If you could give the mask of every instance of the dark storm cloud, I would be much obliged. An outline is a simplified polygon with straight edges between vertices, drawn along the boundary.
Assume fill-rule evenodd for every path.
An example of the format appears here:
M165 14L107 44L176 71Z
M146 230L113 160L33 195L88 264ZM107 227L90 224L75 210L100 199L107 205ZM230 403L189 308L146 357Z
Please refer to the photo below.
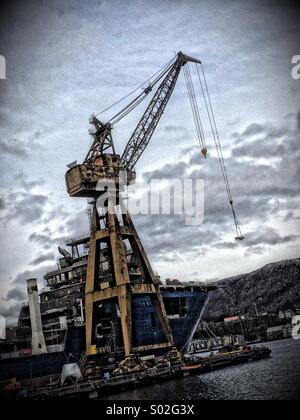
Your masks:
M293 242L297 239L298 235L289 235L281 236L275 229L269 228L261 228L247 235L247 238L245 244L248 246L267 245L271 246L275 246L279 244L283 244Z
M1 315L15 319L18 317L21 307L21 302L26 301L27 297L27 291L26 280L30 278L37 278L39 283L39 287L44 285L42 281L44 274L54 269L54 265L48 265L50 266L42 267L37 269L31 270L27 270L18 274L14 279L12 283L11 287L7 294L5 299L8 304L1 307Z
M64 188L62 166L82 155L82 126L91 112L95 112L118 99L140 83L167 61L175 48L179 48L206 61L214 100L225 98L228 104L225 109L219 102L221 119L235 119L234 142L238 148L226 159L238 212L241 222L250 221L260 225L282 210L296 208L300 171L295 141L292 148L273 144L269 138L283 134L273 132L261 122L261 115L273 118L293 108L289 95L296 99L300 89L289 84L291 50L294 55L299 45L299 12L282 2L251 2L246 7L238 2L229 2L219 14L220 2L182 2L152 1L149 14L144 1L127 2L121 1L47 1L30 0L26 1L7 1L0 14L0 53L7 57L8 79L0 87L0 138L4 140L3 159L11 162L13 157L18 157L18 164L9 166L1 165L1 171L15 181L15 174L26 158L26 164L37 147L44 142L48 149L45 155L39 154L25 167L31 178L40 176L48 165L48 180L44 191L60 191ZM153 253L175 263L178 259L172 251L213 252L213 247L221 243L223 236L229 232L233 235L233 224L217 161L210 156L209 163L201 161L201 168L191 175L206 179L205 224L197 228L186 227L183 218L153 217L147 222L139 221L142 238ZM4 197L6 208L23 230L23 224L32 221L30 243L40 245L43 251L57 244L57 232L73 237L89 231L86 215L63 215L62 225L47 231L40 230L40 223L54 224L58 213L62 214L62 209L54 208L44 196L30 191L35 186L25 179L23 186L27 194L15 193L13 181ZM185 137L190 138L181 127L188 127L184 114L177 113L183 98L179 81L169 107L170 113L160 135L170 141L170 153L175 140L182 139L182 147L187 145ZM180 161L166 167L159 162L163 159L159 142L155 142L155 166L161 166L158 171L148 171L144 178L182 178L191 164L199 165L200 149L183 151L192 155L189 165ZM282 160L272 166L241 162L244 156L255 160L259 157L275 157ZM43 125L48 124L54 135L50 138L44 139ZM269 144L257 143L250 148L243 142L261 139ZM50 178L56 172L62 179L60 185ZM20 243L16 252L22 255L24 244ZM231 248L231 243L225 241L224 248ZM164 254L163 244L170 254ZM154 242L149 235L153 230Z
M26 191L30 191L32 189L36 187L40 187L44 185L45 183L44 179L28 180L23 172L20 173L15 176L15 180L18 184L18 186Z
M300 111L298 111L297 118L297 127L300 132Z
M18 220L22 223L27 224L31 224L34 222L38 222L43 216L45 212L45 206L48 201L48 197L44 195L40 194L25 193L21 193L16 199L13 203L10 203L10 210L7 216L6 220Z
M43 135L49 133L49 129L45 127L45 129L33 132L29 134L27 133L22 139L15 137L8 137L3 134L3 130L0 136L0 157L2 158L6 156L10 158L15 157L19 159L28 159L31 155L33 151L35 152L43 147L40 142Z
M8 321L9 322L13 322L11 323L15 324L15 322L18 318L19 313L21 308L21 306L19 302L15 303L14 303L1 308L1 315L5 317ZM23 296L18 296L22 298L19 300L23 301L24 299L21 297Z
M87 234L89 231L89 220L87 215L84 211L80 211L71 216L66 220L65 225L65 229L67 232L68 238L75 238L84 234Z
M249 256L249 257L255 255L263 255L264 252L266 252L267 248L266 246L258 245L254 245L256 246L252 246L246 249L245 255L246 257Z
M190 155L189 164L181 161L165 165L161 168L144 174L144 177L148 183L153 179L191 178L194 180L200 178L205 179L205 216L204 225L194 228L185 226L184 217L164 216L139 216L137 222L142 232L146 231L151 232L151 240L146 240L147 246L152 254L187 250L194 251L201 247L207 252L212 248L225 249L233 249L238 246L246 248L249 256L253 247L253 253L257 254L267 247L291 243L297 240L298 235L283 235L272 228L264 227L263 224L269 222L271 216L277 216L281 210L290 211L297 207L300 196L300 187L297 172L299 168L300 151L299 146L299 134L295 129L297 119L294 114L290 127L275 127L269 124L265 126L257 124L252 124L236 136L242 138L246 135L254 137L259 133L260 139L247 141L232 148L232 155L224 160L230 176L234 195L237 213L241 223L254 222L261 228L256 231L245 232L246 240L240 243L219 240L225 233L233 232L233 222L220 171L218 159L210 156L205 163L200 157L199 149L194 147L186 150L186 154ZM248 163L237 161L241 157L265 158L266 164L262 164L254 160ZM200 168L195 170L188 176L187 170L192 165L200 165ZM267 165L269 158L278 158L275 162ZM211 231L211 226L215 226L218 231L218 235Z
M220 236L206 226L187 226L185 222L185 216L181 215L134 215L133 219L141 236L142 241L147 251L155 258L164 260L167 256L172 259L176 258L171 255L177 252L186 254L197 253L204 246L208 247L220 240Z
M6 300L10 301L11 300L21 301L25 301L26 297L26 290L22 289L18 287L15 287L8 291L6 298ZM15 307L14 309L16 309Z
M5 202L3 198L1 196L0 199L0 210L4 210L5 208Z
M255 123L253 123L246 128L241 135L243 137L248 137L256 135L261 133L264 132L264 128L261 124Z
M284 244L290 244L294 243L299 237L299 235L282 235L275 229L268 227L261 226L257 230L250 232L245 232L246 239L242 243L238 244L242 247L247 249L245 251L245 256L262 255L273 247ZM230 243L226 244L225 242L224 248L231 248ZM218 244L217 243L217 247L222 248L222 243Z
M238 146L235 148L238 150L245 144L252 144L255 140L263 145L263 141L270 146L278 140L284 138L288 134L285 127L275 127L271 125L264 125L254 123L247 127L244 132L238 133L240 132L235 132L232 136ZM272 156L272 147L269 147L269 156ZM252 152L254 152L256 148L252 147ZM265 145L265 150L267 150L267 145Z
M53 240L52 239L50 235L50 232L46 234L34 232L28 237L29 241L36 243L40 245L45 246L49 244L49 240L52 243L56 242Z
M163 129L169 135L174 133L179 134L181 135L186 134L187 131L185 127L183 126L172 124L168 124L164 126Z
M26 280L32 278L36 278L39 280L41 280L46 272L53 270L54 264L48 266L30 270L26 270L16 275L12 282L12 286L16 287L20 287L22 289L26 292Z
M46 212L45 206L50 202L46 195L35 193L32 191L35 187L39 187L44 184L42 180L31 181L26 178L22 172L16 174L14 181L14 191L6 189L3 194L5 202L5 206L7 211L5 215L1 219L1 223L7 223L13 220L17 221L22 224L31 224L40 220Z
M300 216L296 216L294 212L293 211L289 211L284 218L285 223L287 221L296 220L300 220Z
M88 235L89 230L88 219L85 211L78 212L73 216L63 212L60 212L55 208L44 215L42 222L46 220L50 221L59 215L60 218L57 224L56 231L54 231L48 227L38 231L33 232L29 235L28 240L33 243L39 246L40 251L45 251L39 258L39 256L30 263L32 264L38 264L47 260L52 260L55 258L55 254L46 251L56 249L58 246L65 247L65 243L72 238L76 238L83 235Z
M0 153L1 155L5 154L13 156L20 158L26 158L28 155L28 151L26 147L19 139L15 138L12 138L5 141L2 138L0 141Z
M183 178L185 174L188 167L189 166L185 163L183 162L179 162L175 164L167 164L165 165L161 168L154 171L149 172L145 172L143 173L144 179L148 182L149 182L153 179L159 179L157 180L166 179L174 179Z
M51 253L43 254L39 255L30 262L31 265L38 265L43 263L47 261L53 261L55 258L55 254L53 252L49 252Z
M52 260L55 258L55 254L46 251L57 249L58 246L64 246L66 241L72 236L68 234L66 235L58 235L50 229L47 229L41 232L34 232L28 236L29 241L38 245L41 252L45 252L42 255L35 258L31 261L31 264L38 264L47 260Z
M234 157L270 158L275 157L281 158L295 153L299 154L299 140L295 132L287 131L286 127L276 129L273 127L266 127L263 132L264 136L258 139L256 139L250 142L245 141L234 148L232 153Z

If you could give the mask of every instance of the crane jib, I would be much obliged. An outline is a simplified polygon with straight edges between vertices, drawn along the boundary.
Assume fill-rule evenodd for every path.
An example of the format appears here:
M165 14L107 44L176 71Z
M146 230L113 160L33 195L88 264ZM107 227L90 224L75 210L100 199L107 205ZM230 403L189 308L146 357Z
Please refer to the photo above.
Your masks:
M198 62L200 63L200 61L185 55L181 52L179 52L176 60L159 86L151 101L128 142L121 159L122 165L124 169L133 169L138 160L150 141L156 127L161 117L173 91L177 81L182 66L189 61Z
M200 60L184 54L180 51L176 56L161 69L148 79L149 85L145 87L145 83L133 91L132 93L142 88L142 92L140 93L124 107L105 124L100 121L93 115L90 121L94 126L94 131L90 133L94 139L84 163L92 166L98 158L103 166L103 158L111 159L105 156L110 149L115 157L115 151L111 131L114 125L139 105L152 90L155 85L159 83L158 87L127 144L121 158L118 155L114 163L118 162L118 168L132 174L133 178L135 174L134 168L139 159L148 145L163 114L177 82L181 69L183 68L185 78L197 134L202 154L206 159L207 153L205 128L202 123L196 92L193 85L193 80L190 70L190 63L194 63L196 68L199 81L212 134L214 140L224 182L229 201L231 207L237 235L236 240L244 240L236 215L233 205L232 195L225 162L207 84L203 66ZM131 95L130 93L121 100L117 101L116 104L120 103L123 99ZM115 105L111 105L107 110Z
M197 59L190 56L186 55L181 52L178 53L178 58L184 58L182 59L186 62L192 62L197 64L201 64L201 61Z

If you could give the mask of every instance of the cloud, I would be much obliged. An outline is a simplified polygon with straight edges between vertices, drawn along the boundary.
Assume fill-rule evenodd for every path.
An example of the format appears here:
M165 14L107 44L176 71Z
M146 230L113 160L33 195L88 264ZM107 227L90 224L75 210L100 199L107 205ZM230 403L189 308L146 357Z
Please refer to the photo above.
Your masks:
M243 137L250 137L261 133L264 132L264 127L260 124L256 123L252 123L245 129L241 135Z
M7 221L14 220L18 219L20 223L28 224L32 224L33 222L37 222L41 219L45 212L45 207L48 202L48 197L44 195L40 194L26 193L15 194L15 201L10 203L9 213L6 218Z
M34 153L41 148L40 138L51 131L47 128L43 128L41 129L25 135L22 139L15 137L10 137L6 138L2 131L0 139L0 156L6 155L9 157L15 157L20 159L24 159L30 157L34 150Z
M52 243L56 242L51 238L50 234L50 230L48 234L46 234L34 232L28 237L29 241L34 242L40 245L45 246L49 244L49 242Z
M5 316L13 317L15 321L18 316L21 308L21 302L26 301L27 299L27 291L26 280L30 278L37 278L39 283L39 287L42 287L44 285L42 281L44 274L54 269L54 265L50 265L42 267L32 270L26 270L18 274L13 280L10 288L4 300L1 305L0 312Z
M52 252L46 254L42 254L33 259L30 263L32 265L38 265L43 263L47 261L53 261L55 258L55 254Z
M10 301L11 300L15 300L20 302L25 300L27 296L26 293L26 291L18 287L14 287L8 291L6 298L6 300Z
M148 182L149 182L153 179L161 180L162 179L182 179L184 176L188 167L187 163L180 161L182 162L178 162L175 164L167 164L165 165L161 168L153 171L145 172L143 174L144 179Z
M21 158L25 158L28 156L28 152L27 148L19 139L15 138L11 138L6 141L2 140L0 140L0 151L1 155L5 154Z
M144 246L151 256L166 261L166 257L173 261L181 259L179 255L185 256L198 253L216 242L221 241L218 234L205 226L187 226L185 223L185 215L136 215L132 218L137 227L138 232L140 232L142 241Z
M49 2L38 8L35 1L29 1L26 7L10 6L6 14L1 13L0 38L11 71L0 92L0 137L4 164L1 168L7 189L3 195L6 212L1 212L1 224L16 221L7 228L5 242L14 244L16 256L20 260L28 243L21 238L24 231L32 233L29 245L40 245L42 255L64 236L75 236L88 231L87 217L69 214L77 209L70 204L70 213L65 215L53 205L52 200L68 208L63 201L65 163L83 157L89 143L86 129L88 116L124 96L170 59L174 48L203 59L219 127L226 144L226 161L238 216L247 230L269 223L299 205L298 189L300 176L299 157L299 131L295 134L295 126L286 128L278 116L293 112L293 118L299 90L289 74L291 50L299 45L299 24L296 13L283 6L273 8L271 14L268 6L255 1L245 12L239 2L230 2L221 15L217 13L218 5L210 2L175 2L170 9L167 1L154 1L150 14L144 13L143 1L133 5L117 1L117 8L103 1L99 15L99 1L91 1L87 6L78 1L62 5L59 1ZM205 222L199 229L187 228L180 217L153 217L148 224L138 219L141 237L156 256L174 261L173 266L180 268L179 258L191 252L213 254L215 244L225 243L223 249L230 250L234 228L218 162L212 153L207 161L201 160L199 148L185 152L195 135L182 73L156 132L157 141L153 140L139 164L147 164L146 178L184 178L193 164L198 168L190 176L204 178L206 183ZM112 132L122 147L137 122L136 114L132 114ZM23 167L27 185L15 185L16 176ZM42 189L32 184L41 174L47 180ZM165 162L175 158L179 148L183 153L174 165L164 166ZM237 261L233 270L244 270L244 262ZM289 236L280 225L277 233L282 237ZM40 229L42 224L51 226L48 232ZM216 62L215 46L221 43ZM50 192L54 193L49 200L44 197ZM234 138L230 137L231 130L236 132ZM199 27L203 28L199 42ZM170 50L170 38L175 42ZM60 56L56 51L68 51ZM30 255L28 261L33 260L36 255ZM163 245L169 250L164 254ZM279 121L272 125L267 121ZM229 120L235 123L227 126ZM155 238L151 241L152 230Z
M1 196L0 198L0 211L5 209L5 202L3 198Z
M45 195L34 191L35 188L43 185L44 181L42 180L37 180L31 181L26 178L23 173L20 173L15 176L14 183L14 189L5 189L2 193L3 197L2 200L2 204L5 204L6 213L0 219L2 223L7 223L11 221L16 221L25 225L40 221L46 212L46 207L49 203L49 198Z
M245 244L248 246L267 245L271 246L275 246L280 244L284 244L295 241L299 237L296 235L286 235L282 236L274 229L266 227L265 229L260 227L255 231L247 234Z
M218 160L215 156L210 156L205 162L199 158L199 148L194 146L185 150L185 156L189 156L189 163L180 160L172 164L167 164L158 169L146 172L143 177L149 184L152 179L171 179L178 178L205 179L205 217L204 224L196 228L186 227L183 216L134 216L141 232L149 232L149 238L145 233L147 249L154 255L161 256L165 251L172 259L177 251L185 254L191 252L200 252L207 255L211 249L232 250L239 248L246 248L249 255L253 248L253 254L260 255L270 246L278 246L294 242L300 237L296 234L284 234L280 231L268 225L272 218L279 217L281 211L288 212L299 206L300 194L300 185L298 176L300 155L298 134L295 130L295 114L290 126L286 128L283 122L281 126L275 127L270 124L251 124L237 136L242 138L245 134L253 136L259 133L260 139L245 141L237 146L233 146L231 155L226 155L225 162L231 183L238 220L245 226L246 240L241 243L224 239L228 234L233 235L234 227L230 207L226 195ZM249 161L239 161L240 157L257 157L265 158L265 162L261 163L257 160ZM247 230L247 223L256 223L258 227L257 231ZM194 165L199 166L189 174L189 168ZM271 161L274 157L278 158L275 162Z
M5 317L7 321L7 325L15 325L18 318L21 307L19 302L15 302L17 303L12 303L12 304L1 307L1 315Z
M182 135L186 134L186 132L187 132L185 127L181 125L169 124L168 124L163 127L163 128L168 134L169 136L172 133Z

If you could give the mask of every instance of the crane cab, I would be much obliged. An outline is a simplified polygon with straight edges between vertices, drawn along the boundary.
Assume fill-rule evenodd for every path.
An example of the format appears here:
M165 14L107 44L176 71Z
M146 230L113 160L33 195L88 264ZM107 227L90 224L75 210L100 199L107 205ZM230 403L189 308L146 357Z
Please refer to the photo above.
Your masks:
M120 156L115 154L103 154L95 159L93 163L78 164L70 168L66 173L65 177L68 194L72 197L96 197L101 195L101 191L97 188L98 182L102 180L104 184L107 182L107 188L112 185L112 181L116 191L122 191L125 184L127 185L131 184L135 181L136 175L134 171L130 170L122 171Z

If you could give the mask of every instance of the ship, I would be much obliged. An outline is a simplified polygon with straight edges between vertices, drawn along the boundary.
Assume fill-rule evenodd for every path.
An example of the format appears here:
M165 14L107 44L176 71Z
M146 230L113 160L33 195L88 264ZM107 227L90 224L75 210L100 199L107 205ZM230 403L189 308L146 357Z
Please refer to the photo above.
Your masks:
M41 377L60 373L64 365L75 361L80 367L93 361L99 366L112 365L134 354L143 357L151 357L166 354L174 349L184 354L189 352L193 336L200 321L208 299L209 292L214 287L200 283L186 283L175 280L163 283L153 270L126 205L127 190L136 180L135 166L149 143L174 89L181 69L189 62L201 64L199 60L179 52L143 92L107 122L100 121L94 114L90 117L92 143L84 161L79 165L76 160L69 164L65 177L67 192L73 198L84 197L89 199L90 233L68 241L65 248L59 248L60 257L57 269L44 275L44 287L39 292L37 279L27 279L28 302L22 306L16 328L9 329L6 340L1 343L0 364L0 381L15 377L17 381L30 378ZM113 126L139 103L141 94L145 98L159 81L160 83L138 124L127 143L122 156L116 153L112 135ZM234 217L238 240L243 239L235 217ZM201 152L206 158L207 150L203 142Z
M32 346L32 322L29 301L22 303L16 327L7 327L6 339L0 342L0 381L6 381L14 377L18 381L51 375L60 374L65 364L71 362L76 362L80 365L85 358L85 290L87 271L89 234L71 240L66 243L67 249L58 248L60 255L56 270L44 274L44 287L39 290L38 296L43 338L46 347L39 352L35 352ZM214 287L198 282L187 283L168 279L164 283L158 278L160 292L163 300L176 348L183 351L188 351L195 331L198 325L206 304L209 292ZM95 356L100 364L106 365L116 360L122 360L124 356L119 308L117 303L104 303L99 305L93 333L96 352ZM148 354L142 350L150 343L158 343L162 341L163 332L158 317L149 297L141 295L133 300L133 344L140 349L142 354ZM139 273L134 256L128 251L126 256L130 273L138 277ZM103 269L103 273L106 277L110 275L106 266L106 256L101 254L101 262ZM159 352L159 346L155 353Z

